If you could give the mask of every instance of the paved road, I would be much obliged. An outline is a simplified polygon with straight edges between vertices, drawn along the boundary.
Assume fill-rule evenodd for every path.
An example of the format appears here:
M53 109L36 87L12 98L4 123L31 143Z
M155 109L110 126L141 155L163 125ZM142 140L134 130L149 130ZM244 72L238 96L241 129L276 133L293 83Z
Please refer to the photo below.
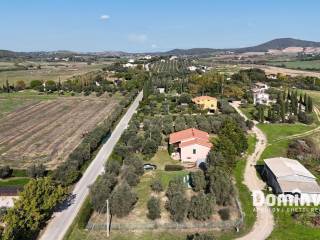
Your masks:
M118 124L112 133L108 140L102 147L83 175L79 182L76 184L74 189L72 193L76 196L73 202L69 207L62 211L54 214L52 219L49 223L44 232L40 237L40 240L62 240L68 229L71 225L83 203L89 193L88 186L94 183L99 174L103 171L105 162L111 154L114 147L118 141L120 137L123 132L127 127L129 122L137 108L143 96L142 91L136 98Z
M258 178L255 167L256 164L267 145L267 139L264 133L258 128L255 125L252 130L256 134L257 142L255 148L255 150L253 154L249 156L247 161L244 176L244 184L248 187L251 192L256 191L260 191L264 189L265 185L263 181ZM269 207L265 205L260 207L256 207L257 216L256 221L253 227L250 232L246 235L237 240L263 240L267 238L271 233L274 225L274 221L272 213ZM240 115L247 119L247 117L240 111L239 106L240 102L235 102L231 104L236 110Z

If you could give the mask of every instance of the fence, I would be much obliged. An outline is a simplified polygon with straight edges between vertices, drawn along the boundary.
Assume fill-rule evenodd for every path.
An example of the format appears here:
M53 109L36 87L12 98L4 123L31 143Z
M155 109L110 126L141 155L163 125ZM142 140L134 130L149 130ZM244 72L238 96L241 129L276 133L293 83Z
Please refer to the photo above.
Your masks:
M199 229L214 229L225 230L237 228L237 229L241 227L243 223L244 219L244 214L242 210L241 205L238 199L236 199L236 204L239 211L239 218L234 220L220 221L215 222L211 221L199 222L194 222L190 221L182 223L171 222L169 223L160 223L156 221L143 223L111 223L110 230L125 230L129 231L136 230L176 230ZM86 228L89 230L107 230L107 223L101 224L97 224L89 222Z

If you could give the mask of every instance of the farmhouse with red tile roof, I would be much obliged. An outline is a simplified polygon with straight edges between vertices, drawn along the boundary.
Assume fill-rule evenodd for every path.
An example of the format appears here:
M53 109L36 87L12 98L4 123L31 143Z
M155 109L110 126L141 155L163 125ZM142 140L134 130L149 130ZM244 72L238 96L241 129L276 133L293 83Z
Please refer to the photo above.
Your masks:
M209 140L209 133L193 128L188 129L177 132L170 134L169 139L169 144L173 144L175 148L175 153L173 153L173 157L176 158L181 159L182 163L190 163L198 166L200 163L205 161L208 154L212 146Z

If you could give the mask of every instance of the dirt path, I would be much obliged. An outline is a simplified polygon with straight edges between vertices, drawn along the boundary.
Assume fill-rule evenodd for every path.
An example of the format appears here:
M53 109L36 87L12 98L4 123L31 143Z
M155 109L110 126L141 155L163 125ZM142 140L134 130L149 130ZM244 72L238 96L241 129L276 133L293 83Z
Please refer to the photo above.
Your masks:
M251 192L257 191L261 191L265 188L265 184L262 180L258 178L256 171L255 166L260 157L262 153L265 149L267 145L267 139L264 133L255 125L252 130L256 135L257 142L256 144L254 153L248 157L245 170L244 177L244 184L248 187ZM256 211L257 215L255 224L251 230L248 234L238 239L239 240L263 240L267 238L271 233L274 225L274 221L272 213L269 207L265 205L260 207L256 207ZM231 104L241 116L247 119L247 117L240 111L239 106L240 102L235 102Z
M274 141L277 142L283 140L287 140L299 138L305 137L313 134L320 131L320 126L317 127L311 130L307 131L303 133L296 134L285 137L279 138ZM316 105L313 109L316 114L317 119L320 123L320 111Z

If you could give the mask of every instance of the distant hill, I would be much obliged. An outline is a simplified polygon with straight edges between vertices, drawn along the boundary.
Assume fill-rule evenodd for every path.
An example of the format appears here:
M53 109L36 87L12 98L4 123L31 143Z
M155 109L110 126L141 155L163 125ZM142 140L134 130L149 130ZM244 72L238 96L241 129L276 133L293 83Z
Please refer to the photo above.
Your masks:
M280 39L275 39L259 45L251 47L244 48L240 48L235 51L240 52L266 52L270 49L274 49L281 50L290 47L300 47L304 48L309 47L320 47L320 42L317 42L302 40L290 38L278 38Z
M278 38L280 39L275 39L259 45L250 47L238 48L215 49L213 48L203 48L181 49L176 49L166 52L162 54L169 55L202 55L215 53L222 52L230 51L238 53L251 52L266 52L270 49L274 49L281 50L290 47L300 47L304 48L309 47L320 47L320 42L316 42L296 39L290 38Z
M259 45L255 46L240 48L227 48L223 49L207 48L178 49L174 49L166 52L148 53L130 53L118 51L91 52L74 52L65 50L59 51L43 52L45 51L33 52L17 52L5 50L0 50L0 58L31 57L45 57L60 56L58 57L67 56L80 55L99 56L101 57L110 56L116 57L138 55L137 56L146 54L155 55L181 55L198 56L209 55L221 52L228 52L228 51L237 53L252 52L266 52L269 50L281 50L292 47L305 48L309 47L314 48L320 48L320 42L309 41L296 39L292 38L278 38Z

